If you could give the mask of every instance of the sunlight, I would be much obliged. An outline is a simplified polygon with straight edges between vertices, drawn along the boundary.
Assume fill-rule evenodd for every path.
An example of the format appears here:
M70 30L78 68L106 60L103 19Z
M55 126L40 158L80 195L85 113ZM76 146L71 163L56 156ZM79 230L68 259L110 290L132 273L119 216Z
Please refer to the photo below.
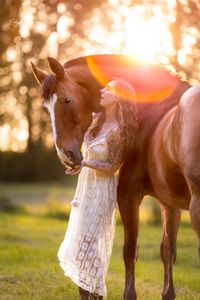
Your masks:
M162 28L165 26L158 20L160 19L152 18L147 21L142 16L138 15L134 15L130 14L127 18L125 23L126 39L125 52L133 55L137 57L138 59L153 63L158 62L157 55L162 51L161 42L161 34L163 38L164 33L165 34L164 30L167 28Z
M10 62L14 61L17 55L17 53L15 49L10 47L7 49L7 54L6 52L7 57L7 61Z
M73 18L69 16L64 15L60 17L57 23L57 29L58 37L60 42L64 42L66 39L70 37L70 33L69 29L74 23Z
M28 38L30 34L30 31L34 24L34 16L35 8L31 7L30 5L30 1L27 1L27 0L23 2L21 13L20 22L19 21L20 36L23 38Z
M58 37L58 33L56 32L52 32L49 36L47 40L47 44L49 55L53 57L57 57L58 51L58 45L57 41Z
M0 147L1 151L5 151L7 150L9 145L8 144L8 138L10 131L10 126L7 124L6 124L0 127Z

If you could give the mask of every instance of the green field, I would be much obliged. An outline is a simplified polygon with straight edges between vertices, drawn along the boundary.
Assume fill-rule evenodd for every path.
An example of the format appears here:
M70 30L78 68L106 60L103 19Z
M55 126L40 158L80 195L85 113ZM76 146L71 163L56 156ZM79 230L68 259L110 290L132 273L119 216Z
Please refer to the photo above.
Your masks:
M77 288L69 279L65 277L57 259L57 252L64 235L67 225L67 220L55 217L60 215L48 217L41 208L37 203L30 205L27 213L19 214L0 212L0 300L21 299L54 299L73 300L78 299ZM139 244L140 244L139 255L136 270L136 286L139 300L160 299L163 277L163 267L160 258L159 250L162 233L162 229L159 225L155 226L145 221L141 218ZM177 298L183 300L200 299L200 265L197 253L197 238L189 223L185 220L180 227L177 246L178 250L177 260L174 269L174 279L176 288ZM108 300L118 300L122 299L124 280L124 269L122 256L123 234L123 227L118 219L112 258L107 278ZM52 210L53 202L48 200L47 211ZM67 218L69 206L64 204L65 213ZM35 207L33 210L30 209L31 205ZM54 190L54 196L58 194Z

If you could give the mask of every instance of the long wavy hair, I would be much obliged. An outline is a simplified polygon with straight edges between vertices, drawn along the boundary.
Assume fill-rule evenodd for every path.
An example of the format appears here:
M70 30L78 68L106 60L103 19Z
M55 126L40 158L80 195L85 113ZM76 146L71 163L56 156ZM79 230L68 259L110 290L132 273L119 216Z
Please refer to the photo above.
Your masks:
M128 151L133 147L138 127L137 117L136 94L134 89L132 85L128 82L123 79L118 78L111 81L115 81L115 88L114 92L117 98L116 105L115 116L116 120L119 124L119 128L121 136L123 140L124 147L124 151ZM91 139L96 137L102 126L105 121L106 117L105 110L101 111L103 112L98 113L90 129L89 134L89 138Z

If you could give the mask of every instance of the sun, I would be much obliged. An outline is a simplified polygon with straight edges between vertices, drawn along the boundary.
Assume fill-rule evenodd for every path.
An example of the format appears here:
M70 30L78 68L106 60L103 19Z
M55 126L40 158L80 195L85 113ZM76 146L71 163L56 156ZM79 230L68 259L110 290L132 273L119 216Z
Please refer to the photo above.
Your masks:
M163 46L162 42L169 39L169 36L167 30L166 24L161 23L159 19L155 18L152 18L146 21L142 16L138 15L131 15L127 17L125 24L126 41L125 45L125 49L124 49L126 53L131 54L135 56L139 59L145 61L154 63L158 61L158 55L163 52ZM166 54L170 54L170 49L165 49ZM169 46L169 41L167 41L167 42Z

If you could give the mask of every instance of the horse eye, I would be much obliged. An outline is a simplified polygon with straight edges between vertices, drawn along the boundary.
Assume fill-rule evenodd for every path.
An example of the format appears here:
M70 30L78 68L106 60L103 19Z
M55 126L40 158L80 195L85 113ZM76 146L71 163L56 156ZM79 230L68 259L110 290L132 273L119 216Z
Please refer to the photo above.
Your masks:
M70 97L66 97L65 99L64 97L64 103L67 104L70 102L71 102L71 101Z

